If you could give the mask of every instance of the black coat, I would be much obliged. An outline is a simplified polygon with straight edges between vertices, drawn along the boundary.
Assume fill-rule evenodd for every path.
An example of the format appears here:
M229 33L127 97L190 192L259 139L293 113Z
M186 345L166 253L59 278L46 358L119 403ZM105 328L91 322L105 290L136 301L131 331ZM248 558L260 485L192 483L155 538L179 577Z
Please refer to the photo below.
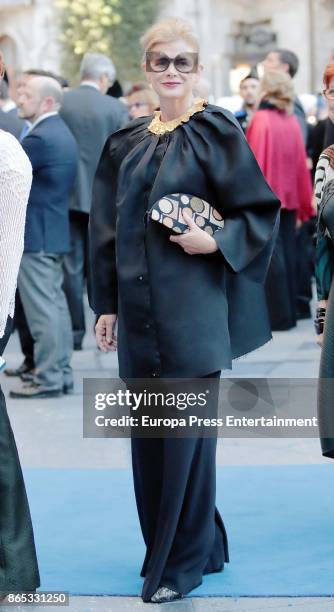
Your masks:
M118 347L120 378L157 376L170 377L195 377L231 367L231 360L260 346L271 338L263 285L270 259L278 226L279 202L267 184L238 124L231 113L215 106L209 105L169 133L159 137L146 129L152 117L136 119L111 137L104 150L96 177L90 223L90 236L92 283L89 299L95 314L118 313ZM216 234L220 250L210 255L187 255L180 246L169 241L170 231L153 221L145 222L145 211L161 196L177 192L190 193L201 197L217 208L225 219L225 227Z
M79 162L77 178L70 202L70 209L86 213L90 212L93 181L97 166L105 143L108 137L128 121L128 111L126 106L117 100L103 94L94 87L87 85L82 85L65 93L60 114L74 135L79 149Z

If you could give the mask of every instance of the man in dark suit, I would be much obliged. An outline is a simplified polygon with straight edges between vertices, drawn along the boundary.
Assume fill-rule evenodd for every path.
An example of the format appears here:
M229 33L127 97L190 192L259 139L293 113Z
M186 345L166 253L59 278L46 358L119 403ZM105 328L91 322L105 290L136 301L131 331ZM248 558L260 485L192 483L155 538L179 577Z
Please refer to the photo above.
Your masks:
M14 326L18 333L24 360L20 365L14 368L5 368L4 374L11 377L19 377L24 381L32 379L32 370L34 370L34 354L33 339L30 333L19 294L18 290L16 293L15 308ZM14 102L9 98L8 85L1 80L0 87L0 107L6 108L6 115L3 117L0 110L0 127L9 131L21 141L22 141L29 131L30 125L28 121L24 121L18 117L18 109ZM47 76L56 80L62 88L68 87L68 83L66 79L52 72L39 69L30 69L20 73L17 77L17 92L19 96L29 79L34 76ZM6 125L3 127L2 122Z
M0 128L12 134L19 140L21 139L25 122L18 117L17 108L15 104L11 99L9 95L8 85L3 79L0 83Z
M240 95L243 100L242 108L234 114L244 132L246 133L249 124L256 109L258 98L259 80L256 69L250 71L250 73L240 81Z
M77 178L70 202L71 251L64 259L64 287L70 310L72 321L74 348L80 351L85 331L85 322L83 300L85 273L89 283L88 272L88 222L91 205L92 187L95 173L105 142L110 135L124 125L128 120L128 113L126 105L105 94L114 81L116 72L112 61L104 55L89 53L84 56L81 66L81 83L79 87L65 93L63 103L60 114L71 130L78 145L80 158Z
M62 262L64 253L69 251L70 243L68 205L70 193L75 180L78 162L78 154L76 142L69 129L58 114L62 99L62 91L60 85L53 78L37 76L29 79L19 97L19 105L20 115L32 123L29 134L24 138L22 145L30 160L33 168L33 181L27 209L24 252L21 263L18 280L18 287L28 325L34 341L34 355L35 371L31 382L19 389L10 393L11 397L20 398L58 397L73 390L73 377L70 363L72 352L71 320L65 295L63 289L63 277Z

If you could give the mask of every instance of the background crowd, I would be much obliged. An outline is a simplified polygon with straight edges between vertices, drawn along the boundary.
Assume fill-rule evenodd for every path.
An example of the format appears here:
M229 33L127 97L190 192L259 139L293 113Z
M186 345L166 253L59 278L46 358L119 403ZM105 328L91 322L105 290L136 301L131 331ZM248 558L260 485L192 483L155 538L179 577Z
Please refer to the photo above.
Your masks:
M81 349L86 329L85 323L84 294L90 283L87 239L94 175L107 138L130 120L152 114L157 107L157 98L146 82L135 83L125 95L116 78L116 70L110 58L100 54L87 53L82 60L79 86L71 88L66 79L49 72L36 69L25 71L17 77L16 83L8 83L5 78L0 85L0 127L14 135L21 143L33 166L33 182L27 210L24 252L20 268L16 301L15 325L20 337L23 361L19 368L6 370L6 375L20 378L20 384L10 392L16 398L58 397L73 390L71 363L72 351ZM303 107L295 93L293 80L299 65L298 57L290 50L275 49L266 56L259 67L254 67L240 83L241 108L235 114L266 179L282 203L280 230L266 282L268 306L273 331L288 330L294 327L298 318L310 318L314 269L314 248L315 214L312 183L317 160L325 147L334 143L334 127L323 114L316 123L309 123ZM202 79L195 94L213 102L208 81Z

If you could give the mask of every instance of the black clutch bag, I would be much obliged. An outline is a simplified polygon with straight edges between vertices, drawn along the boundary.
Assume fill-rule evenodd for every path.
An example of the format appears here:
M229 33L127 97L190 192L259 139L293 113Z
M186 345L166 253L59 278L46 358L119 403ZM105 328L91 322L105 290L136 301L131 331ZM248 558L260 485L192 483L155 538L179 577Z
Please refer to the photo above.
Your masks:
M182 215L184 211L188 213L199 227L211 235L217 230L224 228L224 221L220 213L207 202L199 197L190 194L180 193L166 195L155 202L148 212L149 217L169 229L179 234L188 232L189 228Z

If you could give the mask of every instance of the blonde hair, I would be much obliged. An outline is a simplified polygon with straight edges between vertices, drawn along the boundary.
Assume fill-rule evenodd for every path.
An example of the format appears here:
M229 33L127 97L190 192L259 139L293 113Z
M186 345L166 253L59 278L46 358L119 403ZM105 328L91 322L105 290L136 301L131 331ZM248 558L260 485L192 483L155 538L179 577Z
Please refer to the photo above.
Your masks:
M262 78L260 82L260 95L262 94L261 99L265 100L277 107L278 109L287 111L290 115L293 111L293 104L295 96L293 82L288 73L277 71L267 71Z
M151 113L159 106L159 101L157 96L154 91L148 88L143 88L143 89L131 92L127 97L127 102L130 107L132 103L137 102L143 102L148 105Z
M144 52L148 51L156 44L173 42L176 40L181 39L185 41L193 48L195 52L199 53L199 41L193 30L191 23L179 17L170 17L153 24L150 28L146 30L140 40Z

